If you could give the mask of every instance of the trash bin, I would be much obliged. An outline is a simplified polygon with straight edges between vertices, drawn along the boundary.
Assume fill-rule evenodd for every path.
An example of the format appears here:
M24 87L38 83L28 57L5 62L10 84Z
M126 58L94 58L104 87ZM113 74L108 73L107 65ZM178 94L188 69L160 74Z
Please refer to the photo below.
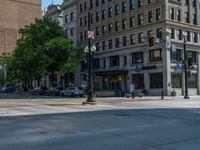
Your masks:
M115 91L115 95L116 97L120 97L121 95L121 90L117 89Z
M173 90L172 89L171 96L176 96L176 92L177 91Z

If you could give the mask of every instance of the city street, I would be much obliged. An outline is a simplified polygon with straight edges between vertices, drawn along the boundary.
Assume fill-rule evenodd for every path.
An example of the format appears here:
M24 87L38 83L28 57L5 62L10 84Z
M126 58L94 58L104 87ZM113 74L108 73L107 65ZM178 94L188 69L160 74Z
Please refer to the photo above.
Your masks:
M137 98L134 101L126 98L98 98L98 105L90 105L82 106L81 104L84 100L84 98L68 98L31 96L27 94L0 94L0 149L3 150L134 150L132 149L141 150L198 150L200 146L200 102L199 97L193 97L189 100L183 100L179 97L174 100L169 97L165 100L160 100L160 97L153 97Z

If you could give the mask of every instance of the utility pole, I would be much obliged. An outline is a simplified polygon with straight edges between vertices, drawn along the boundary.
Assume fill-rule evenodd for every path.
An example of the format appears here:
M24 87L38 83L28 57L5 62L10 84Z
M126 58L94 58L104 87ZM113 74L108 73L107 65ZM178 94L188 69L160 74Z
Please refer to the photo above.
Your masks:
M184 37L183 49L184 47L184 66L185 80L185 88L184 99L189 99L188 92L188 77L187 62L187 58L186 43L186 34Z

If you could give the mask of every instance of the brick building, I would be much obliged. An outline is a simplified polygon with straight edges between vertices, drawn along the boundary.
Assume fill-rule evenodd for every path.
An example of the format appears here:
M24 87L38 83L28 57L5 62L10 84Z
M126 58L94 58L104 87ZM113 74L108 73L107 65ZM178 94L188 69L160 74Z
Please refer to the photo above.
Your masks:
M18 30L26 25L28 25L36 19L34 18L40 18L42 14L41 5L41 0L0 0L0 53L9 52L13 51L16 45L16 42L19 37Z

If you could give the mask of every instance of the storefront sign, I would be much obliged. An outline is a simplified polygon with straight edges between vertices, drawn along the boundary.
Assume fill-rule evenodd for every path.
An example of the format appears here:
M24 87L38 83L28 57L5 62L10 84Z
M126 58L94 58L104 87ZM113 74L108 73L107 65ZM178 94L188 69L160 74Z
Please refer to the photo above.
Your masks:
M135 67L135 72L140 72L141 70L141 65L137 64Z
M143 70L150 70L157 69L157 66L156 65L152 65L146 66L136 65L134 69L135 72L141 72Z
M175 70L176 69L178 71L182 69L182 64L176 64Z

